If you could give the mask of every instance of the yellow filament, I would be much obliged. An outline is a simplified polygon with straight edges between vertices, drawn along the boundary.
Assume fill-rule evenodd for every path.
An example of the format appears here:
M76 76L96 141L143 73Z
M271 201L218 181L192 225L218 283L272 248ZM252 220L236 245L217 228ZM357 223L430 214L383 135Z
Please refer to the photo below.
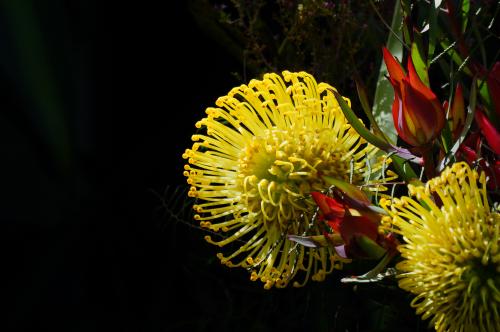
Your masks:
M266 74L262 80L253 80L248 84L234 88L226 95L216 100L216 107L206 108L206 117L195 124L201 131L192 136L193 146L185 151L183 158L188 160L183 173L191 187L188 195L197 199L194 209L201 226L215 232L223 230L222 239L215 240L210 236L205 236L207 241L220 247L228 247L229 255L217 254L222 263L230 267L239 266L250 269L250 280L262 280L265 288L276 287L285 287L299 274L303 275L302 282L294 282L296 286L304 285L309 279L321 281L336 268L341 268L343 261L331 248L306 248L287 239L286 234L305 235L321 235L321 230L310 222L315 209L315 205L309 195L311 191L325 191L329 186L318 174L326 175L359 185L370 184L374 189L381 180L372 179L371 173L376 174L387 167L388 158L382 157L368 164L368 159L373 159L379 152L377 148L366 143L350 125L343 114L333 93L336 89L325 83L317 83L312 76L304 72L293 73L285 71L282 76L275 74Z
M443 171L439 177L429 180L425 186L409 186L410 192L417 200L407 197L390 201L386 199L381 200L381 206L388 212L389 217L384 218L382 228L389 229L403 235L405 243L399 247L403 260L395 266L401 271L398 286L416 295L411 304L424 319L431 318L430 322L437 331L492 331L500 325L500 317L497 309L500 304L500 260L496 259L500 239L499 234L500 216L498 212L490 210L486 194L486 180L484 174L480 175L464 163L457 163ZM439 206L434 200L433 194L437 194L440 200Z

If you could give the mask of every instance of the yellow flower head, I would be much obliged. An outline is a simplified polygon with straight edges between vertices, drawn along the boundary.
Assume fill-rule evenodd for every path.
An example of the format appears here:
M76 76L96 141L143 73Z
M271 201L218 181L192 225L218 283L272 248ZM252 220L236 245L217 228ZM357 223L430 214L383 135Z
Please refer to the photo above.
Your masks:
M399 247L403 260L395 266L401 271L399 285L403 289L417 295L411 303L423 320L432 317L430 323L438 331L497 331L500 324L500 239L499 235L500 217L498 211L490 210L486 194L486 178L483 172L481 175L464 163L456 163L442 172L441 176L431 180L424 186L409 186L410 196L392 200L382 200L381 204L391 215L384 220L384 227L403 235L405 243Z
M295 287L306 283L310 276L314 280L321 280L335 268L340 269L343 261L329 248L307 248L288 240L285 235L322 235L324 230L311 220L315 210L315 204L308 194L312 191L323 191L329 187L319 175L326 175L357 184L364 184L366 178L383 167L384 157L370 165L367 160L374 157L378 150L364 141L347 122L333 94L334 88L324 83L317 84L314 78L305 72L293 73L285 71L282 78L279 74L265 74L263 80L253 80L248 84L235 88L216 102L217 108L207 108L207 116L196 124L196 128L204 128L205 132L191 136L194 143L191 149L187 149L183 156L189 162L184 173L191 188L188 195L197 198L195 219L200 221L201 226L214 232L223 231L217 242L207 235L206 240L221 247L228 246L229 255L217 254L222 263L231 267L240 266L251 271L251 280L261 279L265 288L285 287L300 270L306 274L302 283L294 282Z

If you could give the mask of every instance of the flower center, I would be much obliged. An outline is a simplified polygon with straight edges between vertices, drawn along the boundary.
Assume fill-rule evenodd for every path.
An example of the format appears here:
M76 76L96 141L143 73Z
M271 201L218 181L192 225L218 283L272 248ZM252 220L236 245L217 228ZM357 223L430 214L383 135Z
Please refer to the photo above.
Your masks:
M350 153L345 149L350 144L345 144L328 128L312 130L304 127L296 128L292 127L288 130L282 130L274 128L266 130L262 136L254 137L241 153L239 160L238 183L249 212L262 214L267 223L274 223L278 220L280 227L286 227L290 221L297 220L302 212L309 210L315 205L304 196L312 191L320 191L325 190L327 186L318 174L326 175L349 181L351 167L354 162ZM352 183L359 183L362 178L362 174L352 174Z
M472 294L479 294L480 286L486 286L490 279L500 288L500 276L498 273L497 268L498 268L497 264L490 262L485 265L481 261L481 259L471 259L467 264L467 269L462 276L462 280L466 281L470 286Z
M492 305L497 302L500 297L500 284L499 267L497 263L490 262L486 264L480 259L473 259L467 262L468 265L461 278L465 283L466 288L463 290L467 293L463 298L470 298L467 302L472 309L474 305L478 306L487 311L491 309Z

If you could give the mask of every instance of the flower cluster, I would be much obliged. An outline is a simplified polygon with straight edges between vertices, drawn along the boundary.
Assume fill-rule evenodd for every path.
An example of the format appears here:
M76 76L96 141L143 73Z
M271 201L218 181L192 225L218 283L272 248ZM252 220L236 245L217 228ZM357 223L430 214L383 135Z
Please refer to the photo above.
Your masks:
M392 275L402 290L415 294L411 306L438 331L495 331L500 325L500 216L498 200L500 183L500 62L477 61L465 35L468 28L463 13L469 11L469 2L460 2L462 16L458 15L453 0L437 5L423 2L414 7L403 1L399 51L393 46L382 47L381 55L392 95L381 98L390 99L393 105L381 111L393 121L383 123L373 114L362 84L358 84L358 96L370 123L368 128L352 109L350 100L326 83L317 83L313 76L305 72L270 73L235 88L216 102L196 125L199 131L192 136L193 146L182 155L187 161L184 174L190 187L189 196L194 198L195 220L211 234L204 237L208 242L225 249L217 255L223 265L248 269L251 281L260 280L266 289L305 285L308 280L323 281L328 274L354 260L369 262L368 273L343 279L344 282L375 282ZM437 23L443 21L451 34L436 42ZM429 15L427 26L419 26L424 20L413 20L422 11ZM456 71L443 61L444 56L457 65ZM445 75L435 75L438 61ZM450 81L445 80L433 77L451 77Z

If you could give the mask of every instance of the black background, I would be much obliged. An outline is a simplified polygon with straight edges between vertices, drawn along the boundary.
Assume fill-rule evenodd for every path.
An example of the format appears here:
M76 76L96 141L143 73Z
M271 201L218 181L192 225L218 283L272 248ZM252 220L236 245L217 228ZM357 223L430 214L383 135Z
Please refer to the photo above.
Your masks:
M8 308L5 321L8 331L39 331L45 328L64 331L272 331L370 331L375 321L388 331L419 330L411 310L388 306L386 316L397 323L381 322L378 303L390 304L402 294L382 285L374 288L339 284L342 273L331 275L324 284L310 283L306 288L265 291L260 283L250 282L246 270L225 268L215 259L216 248L205 243L202 230L170 217L166 208L174 191L184 188L182 152L190 145L190 137L204 110L239 82L232 73L242 73L242 65L197 26L184 1L163 3L103 4L97 1L54 1L42 4L26 0L41 35L48 62L44 64L37 55L33 61L48 69L60 99L60 118L50 120L48 128L58 120L66 125L68 134L54 141L69 141L68 164L62 167L44 130L44 113L29 82L39 76L23 74L23 53L31 50L15 48L16 42L28 43L30 31L23 35L15 34L19 26L6 23L13 11L2 7L1 41L2 51L0 131L1 156L1 203L3 275L8 277L2 288Z

